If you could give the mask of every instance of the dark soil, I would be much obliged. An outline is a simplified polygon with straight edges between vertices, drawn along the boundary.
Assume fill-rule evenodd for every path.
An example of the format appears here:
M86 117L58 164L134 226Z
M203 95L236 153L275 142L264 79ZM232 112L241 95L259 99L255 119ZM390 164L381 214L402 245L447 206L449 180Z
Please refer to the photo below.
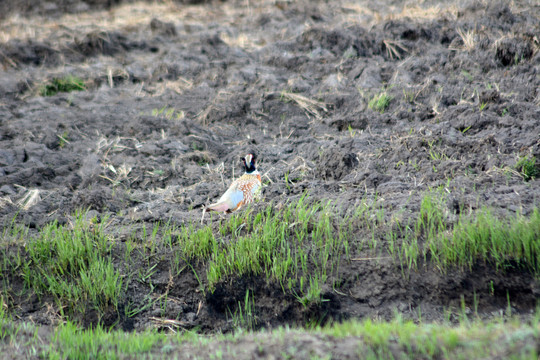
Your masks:
M3 2L0 42L0 218L7 225L17 213L17 220L35 231L54 220L64 225L77 209L89 208L96 217L110 216L107 232L121 240L160 221L181 224L199 220L203 206L216 200L240 170L239 157L254 149L259 155L264 187L262 204L292 201L308 190L313 199L332 199L345 214L366 198L384 210L385 220L416 218L422 197L432 189L443 187L449 222L485 206L501 216L530 213L540 202L540 178L526 182L513 168L522 156L540 157L540 5L534 1L496 2L472 2L432 7L429 2L399 4L392 1L233 1L192 4L121 3L117 1L33 1L37 8L22 0ZM130 272L146 272L150 265L157 264L148 282L132 281L121 306L139 305L167 294L164 311L158 302L129 318L121 311L108 314L99 321L128 330L141 330L156 325L154 318L175 319L206 332L231 330L229 309L243 299L248 288L254 295L259 327L370 317L392 318L396 310L408 318L432 321L467 310L487 319L510 310L515 314L529 315L537 304L540 282L530 273L515 267L500 271L482 262L470 271L451 269L443 273L428 261L407 274L391 259L345 262L340 267L341 287L324 289L324 306L306 309L292 296L262 278L236 278L218 285L214 293L202 291L194 271L204 275L204 262L173 277L169 270L170 255L163 251L151 259L135 258ZM52 299L39 299L23 290L22 278L10 276L11 304L20 319L47 325L58 322L58 309L51 310ZM69 74L84 80L87 90L43 97L38 93L46 83ZM368 107L369 100L384 90L392 99L382 113ZM31 189L39 189L39 201L22 209L17 204ZM314 101L308 109L286 96L290 92ZM89 311L81 321L85 325L96 324L98 316ZM370 257L373 253L353 251L353 257ZM121 252L115 260L119 269L125 265ZM372 234L357 233L358 239Z

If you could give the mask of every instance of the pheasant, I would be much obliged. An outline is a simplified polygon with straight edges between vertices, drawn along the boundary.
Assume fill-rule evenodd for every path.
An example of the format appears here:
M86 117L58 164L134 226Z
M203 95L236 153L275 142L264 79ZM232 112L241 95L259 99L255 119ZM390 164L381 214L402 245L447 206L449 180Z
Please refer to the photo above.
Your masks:
M252 203L260 190L261 186L261 176L255 166L256 158L256 154L248 154L246 157L241 159L245 168L245 173L231 184L227 191L221 196L217 203L208 206L203 210L203 214L209 211L214 211L230 213L231 212L239 209L246 204Z

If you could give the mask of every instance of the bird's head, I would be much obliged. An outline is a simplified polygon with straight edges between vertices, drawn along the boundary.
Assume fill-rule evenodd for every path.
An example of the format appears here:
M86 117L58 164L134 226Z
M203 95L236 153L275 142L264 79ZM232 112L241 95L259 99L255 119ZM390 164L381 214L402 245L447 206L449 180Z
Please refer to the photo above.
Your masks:
M256 154L252 153L254 154L248 154L243 158L241 159L245 167L245 170L247 174L252 173L256 171Z

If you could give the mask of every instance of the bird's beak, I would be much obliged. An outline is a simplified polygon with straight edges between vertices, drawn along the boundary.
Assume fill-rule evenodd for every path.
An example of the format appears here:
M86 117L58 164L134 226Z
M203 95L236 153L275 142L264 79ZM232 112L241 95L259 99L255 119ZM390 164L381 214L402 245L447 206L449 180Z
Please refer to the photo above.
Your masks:
M249 155L246 155L245 159L247 167L248 166L250 166L252 162L252 154L247 154Z

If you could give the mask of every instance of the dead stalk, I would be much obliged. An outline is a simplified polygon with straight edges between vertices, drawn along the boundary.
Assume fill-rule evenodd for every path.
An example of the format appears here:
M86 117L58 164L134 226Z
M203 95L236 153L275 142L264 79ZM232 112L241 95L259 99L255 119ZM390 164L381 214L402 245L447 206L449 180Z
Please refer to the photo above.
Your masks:
M313 116L318 120L322 120L323 116L320 111L328 113L327 104L323 102L311 99L301 95L288 92L283 92L282 97L290 101L294 102L301 108L305 111L308 117Z

